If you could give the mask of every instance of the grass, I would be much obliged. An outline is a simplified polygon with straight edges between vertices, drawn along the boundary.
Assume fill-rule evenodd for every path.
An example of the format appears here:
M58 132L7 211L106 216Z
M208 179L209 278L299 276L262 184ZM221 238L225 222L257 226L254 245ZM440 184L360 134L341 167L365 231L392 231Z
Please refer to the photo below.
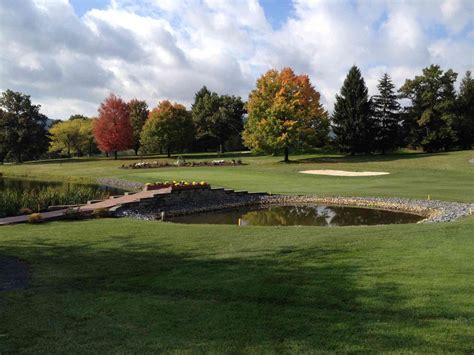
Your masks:
M310 351L379 352L471 352L474 332L474 266L472 262L474 217L459 222L436 225L416 225L326 228L320 227L291 227L283 228L183 225L122 219L109 223L103 220L54 223L37 226L26 225L2 228L0 254L15 255L29 262L33 277L30 289L4 293L0 305L0 352L45 353L139 353L165 351L170 352L306 352Z
M123 164L129 164L133 159L107 160L74 159L70 162L66 161L17 165L7 165L0 168L0 172L7 176L92 182L99 177L114 177L143 182L151 182L163 180L206 180L215 186L278 193L365 196L387 196L413 198L425 198L429 195L434 199L468 202L474 201L474 164L469 164L468 160L474 157L474 151L462 151L458 152L433 154L409 153L402 153L383 156L361 157L345 157L335 154L320 153L292 156L293 164L281 164L281 157L257 157L246 154L239 155L247 165L228 167L165 168L136 170L132 169L118 169ZM312 169L328 169L358 171L387 171L390 175L371 177L336 177L301 174L297 171ZM209 156L192 155L187 159L213 159ZM152 157L144 160L153 160L158 158Z
M96 353L207 352L216 353L331 352L470 353L474 352L474 262L474 216L456 222L425 225L394 225L363 227L253 227L190 225L120 219L112 219L0 227L0 255L18 256L30 265L31 283L28 289L0 293L0 353ZM468 163L474 153L467 151L435 155L401 154L384 157L352 158L319 154L296 156L293 164L280 164L277 157L244 157L245 167L194 168L147 170L123 170L116 168L126 161L81 161L0 167L5 175L90 181L88 175L117 177L140 181L172 179L199 179L227 187L289 193L340 194L376 196L425 197L474 202L474 166ZM296 171L316 168L387 171L392 175L370 178L343 178L306 176Z

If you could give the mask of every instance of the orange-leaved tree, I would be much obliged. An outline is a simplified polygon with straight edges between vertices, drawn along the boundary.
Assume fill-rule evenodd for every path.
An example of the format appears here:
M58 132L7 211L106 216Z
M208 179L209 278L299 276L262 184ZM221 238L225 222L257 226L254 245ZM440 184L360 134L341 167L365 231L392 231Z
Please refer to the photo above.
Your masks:
M113 94L109 95L99 107L99 116L94 125L94 133L99 149L104 152L113 152L116 160L117 158L117 152L120 151L132 148L133 144L133 130L130 121L128 105L119 97Z
M320 95L311 84L308 75L296 75L291 68L285 68L280 71L270 70L259 78L255 89L250 93L247 105L248 117L243 134L244 143L253 150L273 154L283 151L285 157L284 162L289 162L289 150L299 150L323 144L327 138L329 127L328 115L320 102Z

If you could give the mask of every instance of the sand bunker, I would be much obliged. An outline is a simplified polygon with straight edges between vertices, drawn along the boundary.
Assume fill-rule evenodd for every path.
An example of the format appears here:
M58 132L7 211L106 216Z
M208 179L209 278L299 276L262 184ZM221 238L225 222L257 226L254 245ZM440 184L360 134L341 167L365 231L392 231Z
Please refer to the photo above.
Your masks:
M335 170L306 170L304 171L300 171L300 173L307 174L321 175L336 176L348 176L352 177L361 176L374 176L387 175L391 173L386 172L373 172L369 171L355 172L351 171Z

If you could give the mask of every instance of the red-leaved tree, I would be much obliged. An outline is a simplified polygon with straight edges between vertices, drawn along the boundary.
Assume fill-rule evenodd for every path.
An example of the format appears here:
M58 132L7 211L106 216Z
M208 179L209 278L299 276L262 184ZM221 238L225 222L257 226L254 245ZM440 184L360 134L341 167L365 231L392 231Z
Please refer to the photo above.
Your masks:
M111 94L100 106L98 110L99 114L99 118L95 121L94 128L94 133L99 149L103 152L113 152L116 160L117 158L117 152L120 151L132 148L133 144L133 129L130 121L128 105L119 97L113 94Z

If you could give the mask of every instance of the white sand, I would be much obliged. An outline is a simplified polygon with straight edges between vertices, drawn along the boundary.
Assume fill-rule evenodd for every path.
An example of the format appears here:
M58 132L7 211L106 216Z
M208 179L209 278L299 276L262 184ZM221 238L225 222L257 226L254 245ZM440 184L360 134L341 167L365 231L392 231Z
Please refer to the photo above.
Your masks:
M300 173L307 174L321 175L336 176L348 176L352 177L361 176L374 176L387 175L391 173L386 172L372 172L368 171L356 172L351 171L333 170L306 170L304 171L300 171Z

